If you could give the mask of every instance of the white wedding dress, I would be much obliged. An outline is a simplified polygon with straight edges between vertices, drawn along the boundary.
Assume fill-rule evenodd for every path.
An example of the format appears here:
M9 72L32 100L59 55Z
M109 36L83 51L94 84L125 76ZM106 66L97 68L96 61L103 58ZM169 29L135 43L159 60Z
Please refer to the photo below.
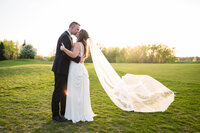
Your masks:
M83 63L76 63L72 61L70 62L69 71L67 89L66 108L64 117L69 120L72 120L73 123L76 123L80 121L93 121L93 117L96 116L93 112L92 110L90 98L89 81L89 77L88 72ZM81 44L80 46L81 49L79 55L81 58L83 55L83 48Z

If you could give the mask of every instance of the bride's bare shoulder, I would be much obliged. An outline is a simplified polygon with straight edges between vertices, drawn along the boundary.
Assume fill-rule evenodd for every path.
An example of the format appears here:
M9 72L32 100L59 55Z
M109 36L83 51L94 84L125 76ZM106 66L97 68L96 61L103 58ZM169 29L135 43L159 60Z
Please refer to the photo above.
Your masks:
M75 45L82 46L84 44L81 42L76 42Z
M79 42L75 42L74 45L74 47L81 47L79 46L83 43Z
M83 45L83 43L81 42L75 42L79 45Z

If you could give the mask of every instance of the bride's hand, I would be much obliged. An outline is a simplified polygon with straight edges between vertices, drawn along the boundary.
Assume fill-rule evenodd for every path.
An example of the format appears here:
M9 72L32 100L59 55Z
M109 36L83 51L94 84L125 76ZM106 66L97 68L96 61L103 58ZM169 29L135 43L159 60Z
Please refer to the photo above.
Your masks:
M62 43L61 42L62 46L60 46L60 49L62 52L65 48L64 44Z

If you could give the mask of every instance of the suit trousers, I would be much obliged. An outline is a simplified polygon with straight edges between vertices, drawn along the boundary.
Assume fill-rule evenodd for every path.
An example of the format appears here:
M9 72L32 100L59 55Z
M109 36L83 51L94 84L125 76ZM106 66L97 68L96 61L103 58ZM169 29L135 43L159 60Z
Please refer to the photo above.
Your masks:
M52 98L52 102L51 107L52 105L52 111L53 117L58 116L62 115L63 117L65 113L66 101L66 96L65 92L67 89L67 79L68 75L58 74L54 73L55 81L55 86ZM59 105L60 103L60 107L59 109ZM59 114L60 112L60 115Z

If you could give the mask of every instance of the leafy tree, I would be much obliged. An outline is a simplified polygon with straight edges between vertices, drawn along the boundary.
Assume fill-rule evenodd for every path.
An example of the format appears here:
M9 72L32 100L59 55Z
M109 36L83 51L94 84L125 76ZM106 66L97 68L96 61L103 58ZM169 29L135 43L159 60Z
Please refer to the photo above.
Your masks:
M121 48L118 56L116 60L117 63L123 63L127 62L128 57L127 59L128 55L126 51L126 48L122 48L122 50Z
M14 47L15 51L14 54L13 59L17 59L19 56L19 44L20 43L16 42Z
M22 47L26 45L26 41L24 39L24 44L23 42Z
M195 56L192 61L193 62L197 62L197 58Z
M5 49L5 53L4 54L5 58L9 60L12 59L13 59L15 52L15 45L13 44L15 44L12 40L10 41L4 40L3 42Z
M4 55L5 53L4 49L5 49L3 42L1 42L0 45L0 61L5 60L6 59Z
M119 58L120 54L120 49L117 47L112 47L108 48L108 60L112 63L116 63L117 58Z

